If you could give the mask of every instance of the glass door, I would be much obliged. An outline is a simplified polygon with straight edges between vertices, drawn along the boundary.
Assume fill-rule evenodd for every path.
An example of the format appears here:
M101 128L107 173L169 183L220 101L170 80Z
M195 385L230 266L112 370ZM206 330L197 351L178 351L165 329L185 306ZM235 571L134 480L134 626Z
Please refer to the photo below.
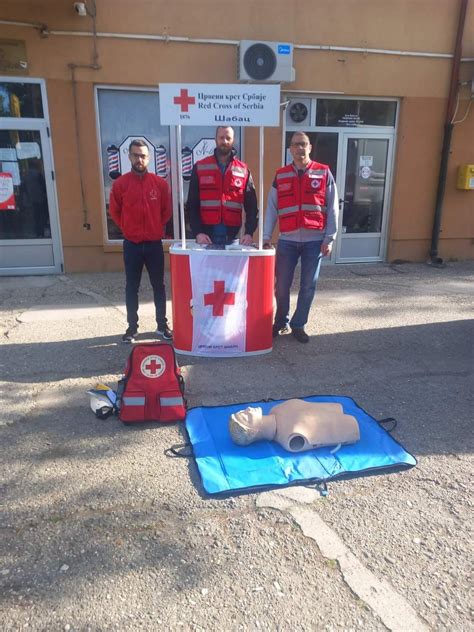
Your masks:
M336 251L336 262L376 261L384 259L392 164L392 135L341 133L342 163L342 176L339 180L339 191L341 198L342 209L340 219L339 236Z
M46 122L42 121L10 119L0 121L0 275L61 273L62 269L62 262L57 210L53 179L52 164Z

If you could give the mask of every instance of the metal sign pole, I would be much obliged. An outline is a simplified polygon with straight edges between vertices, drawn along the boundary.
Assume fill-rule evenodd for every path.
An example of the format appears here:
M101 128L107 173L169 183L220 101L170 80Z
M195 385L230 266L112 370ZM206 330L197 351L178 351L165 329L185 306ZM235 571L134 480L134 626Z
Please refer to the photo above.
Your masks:
M259 131L259 148L260 152L259 165L259 204L260 208L259 219L259 237L258 246L259 250L263 250L263 206L264 202L263 191L263 186L264 172L263 167L264 145L264 127L260 126Z
M290 101L285 101L279 105L283 107L282 114L282 120L281 124L282 128L282 140L283 138L282 146L281 167L285 166L286 162L286 111Z
M182 158L182 153L181 146L182 148L181 133L181 125L178 125L176 132L178 170L179 203L180 211L181 234L182 249L186 250L185 218L184 207L184 190L183 181Z

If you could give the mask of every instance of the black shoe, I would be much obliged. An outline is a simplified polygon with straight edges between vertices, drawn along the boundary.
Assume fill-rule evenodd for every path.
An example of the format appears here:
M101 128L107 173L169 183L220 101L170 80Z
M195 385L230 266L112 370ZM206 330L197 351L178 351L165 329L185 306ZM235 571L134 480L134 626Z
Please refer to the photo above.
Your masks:
M137 331L131 328L128 328L125 333L122 337L122 342L127 343L132 343L135 341L135 337L137 333Z
M286 324L282 326L280 326L276 324L274 324L272 328L272 335L274 339L280 335L289 334L290 330L289 326Z
M161 327L160 327L156 330L156 334L162 336L164 340L172 340L173 338L173 333L166 324L165 326Z
M307 333L305 332L304 328L300 327L302 328L292 328L292 333L298 342L303 343L308 343L309 341L309 337Z

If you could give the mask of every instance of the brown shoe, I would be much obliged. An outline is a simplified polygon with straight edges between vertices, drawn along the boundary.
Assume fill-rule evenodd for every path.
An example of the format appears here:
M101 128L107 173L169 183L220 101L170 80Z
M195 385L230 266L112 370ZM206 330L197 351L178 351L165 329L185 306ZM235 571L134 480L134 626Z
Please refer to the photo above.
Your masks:
M309 341L309 337L307 333L305 332L304 328L292 328L292 333L298 342L303 343L308 343Z

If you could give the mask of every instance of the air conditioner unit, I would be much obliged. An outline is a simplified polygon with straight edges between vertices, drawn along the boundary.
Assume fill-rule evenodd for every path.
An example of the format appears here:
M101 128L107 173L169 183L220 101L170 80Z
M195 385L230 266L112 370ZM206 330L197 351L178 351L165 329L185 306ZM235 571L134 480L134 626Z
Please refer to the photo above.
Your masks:
M290 100L286 109L286 126L291 128L296 127L309 127L312 123L312 110L311 108L312 102L311 98L296 98Z
M242 40L239 45L238 74L238 79L242 81L278 83L295 81L295 71L293 67L293 45L289 43L273 42L266 42L247 40Z

